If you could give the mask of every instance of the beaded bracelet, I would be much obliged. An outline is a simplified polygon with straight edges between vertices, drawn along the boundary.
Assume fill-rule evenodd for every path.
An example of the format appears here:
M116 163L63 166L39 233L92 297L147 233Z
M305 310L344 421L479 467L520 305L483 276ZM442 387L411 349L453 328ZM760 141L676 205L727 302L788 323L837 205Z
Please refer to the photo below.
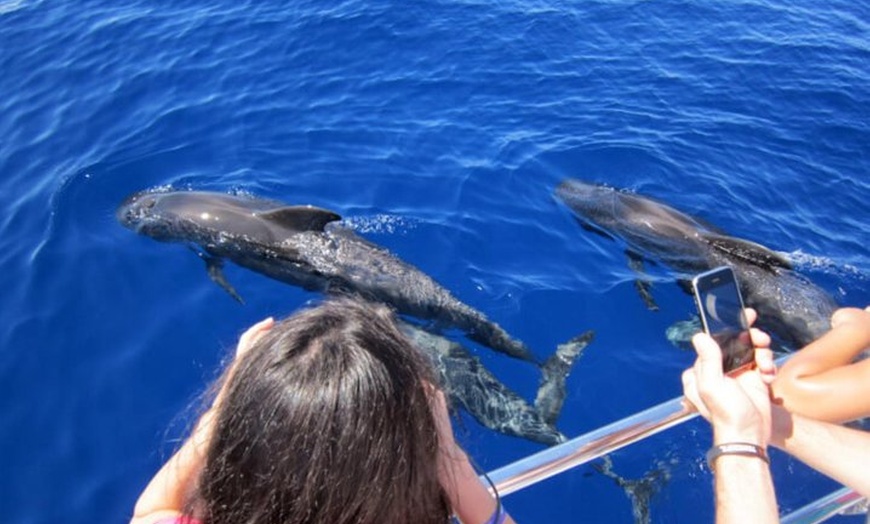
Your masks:
M755 444L742 442L734 442L715 445L710 448L706 454L706 458L709 469L712 471L714 470L714 461L719 457L723 455L739 455L759 458L768 464L771 462L764 448Z

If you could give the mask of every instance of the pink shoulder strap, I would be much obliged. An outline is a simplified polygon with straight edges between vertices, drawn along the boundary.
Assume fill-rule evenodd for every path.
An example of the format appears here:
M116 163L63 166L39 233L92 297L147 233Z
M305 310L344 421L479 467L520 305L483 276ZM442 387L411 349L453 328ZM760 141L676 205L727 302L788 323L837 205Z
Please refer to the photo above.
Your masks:
M182 515L183 516L170 517L162 518L154 522L153 524L202 524L200 521L191 517Z

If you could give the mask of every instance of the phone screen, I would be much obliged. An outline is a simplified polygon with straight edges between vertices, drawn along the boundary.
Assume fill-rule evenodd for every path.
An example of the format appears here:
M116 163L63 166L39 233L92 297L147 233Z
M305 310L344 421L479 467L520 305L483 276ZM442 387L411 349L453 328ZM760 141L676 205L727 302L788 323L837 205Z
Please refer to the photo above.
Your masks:
M728 372L752 362L754 358L754 349L752 345L744 312L742 300L733 271L727 267L721 267L699 275L693 279L695 297L704 330L718 343L723 353L723 370Z

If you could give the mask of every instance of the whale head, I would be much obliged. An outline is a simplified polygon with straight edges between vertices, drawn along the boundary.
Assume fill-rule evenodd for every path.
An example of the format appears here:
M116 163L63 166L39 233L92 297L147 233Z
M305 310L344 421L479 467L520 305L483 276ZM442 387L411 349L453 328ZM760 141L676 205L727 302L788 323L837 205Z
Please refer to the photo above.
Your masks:
M156 240L168 242L192 242L207 246L238 240L252 241L264 244L277 243L290 236L301 231L322 230L326 224L342 218L333 212L311 206L290 206L269 200L212 192L190 191L143 191L130 196L117 208L116 215L119 222L126 227Z
M698 235L709 232L710 228L691 217L655 200L603 185L589 183L574 179L566 179L555 189L555 196L569 207L580 222L586 227L612 238L619 238L632 250L666 260L674 256L693 265L702 257L704 250Z
M630 192L603 185L584 182L576 179L566 179L556 188L555 195L567 205L578 217L612 233L617 233L634 228L644 230L648 234L667 235L680 237L691 236L695 231L709 229L693 218L664 204L647 197L642 197Z
M604 185L588 183L574 179L566 179L556 187L555 193L556 197L569 206L580 219L600 227L607 228L620 212L619 194L616 189Z

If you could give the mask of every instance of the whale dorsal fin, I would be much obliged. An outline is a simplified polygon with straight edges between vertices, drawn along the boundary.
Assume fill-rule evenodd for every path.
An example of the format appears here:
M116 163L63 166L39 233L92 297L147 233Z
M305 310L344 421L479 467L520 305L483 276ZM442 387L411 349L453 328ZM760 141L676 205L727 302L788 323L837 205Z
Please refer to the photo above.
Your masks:
M769 249L761 245L750 241L722 235L710 234L704 234L703 237L712 247L729 255L761 267L768 269L772 269L777 267L787 269L792 269L792 265L784 256Z
M341 216L331 211L313 206L287 206L260 213L257 215L264 219L280 225L283 227L299 231L322 231L326 224L335 221L341 220Z

